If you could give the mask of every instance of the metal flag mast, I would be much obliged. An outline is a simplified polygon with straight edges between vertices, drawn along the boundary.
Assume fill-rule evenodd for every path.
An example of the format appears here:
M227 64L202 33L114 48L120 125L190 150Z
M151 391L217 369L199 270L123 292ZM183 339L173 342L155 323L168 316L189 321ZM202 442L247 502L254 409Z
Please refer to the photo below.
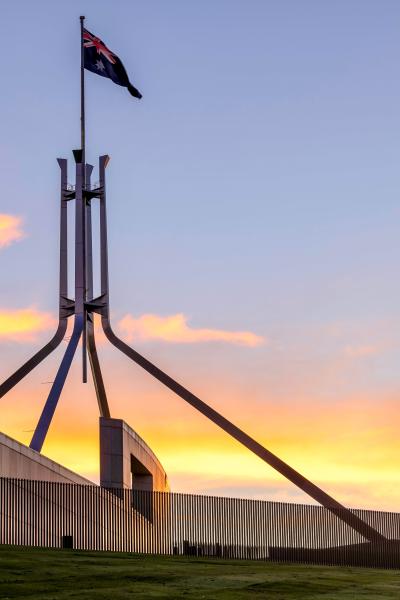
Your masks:
M112 328L110 320L105 170L110 159L107 155L99 156L99 185L91 186L93 166L86 163L85 124L83 16L81 16L81 149L73 151L75 162L75 186L68 186L66 159L58 159L61 173L61 186L59 312L59 324L52 339L4 382L0 386L0 398L9 391L47 357L63 340L67 327L67 318L74 316L73 331L32 438L30 447L39 452L42 448L81 336L83 343L83 381L86 382L86 355L88 354L101 417L111 417L96 347L94 331L94 313L99 314L105 335L114 346L151 375L273 468L316 501L329 510L369 541L379 541L386 538L348 509L279 458L191 392L117 337ZM91 201L98 198L100 205L100 269L101 291L98 297L93 296L92 224L91 213ZM68 298L68 285L67 202L75 200L75 299Z
M85 147L85 88L84 65L84 43L83 39L84 25L85 16L80 16L80 23L81 45L81 62L80 77L81 109L81 117L80 121L81 125L81 140L82 158L84 164L86 160Z
M80 88L81 98L81 140L82 162L84 166L82 174L83 184L83 188L86 189L86 143L85 139L86 135L85 128L85 84L84 61L84 44L83 40L84 22L85 17L80 15L81 50ZM87 383L87 352L86 348L87 334L87 315L84 305L83 308L83 323L82 346L82 377L83 383ZM85 260L84 261L83 269L84 277L84 281L85 297L87 287L86 276L87 276ZM83 233L84 237L83 244L86 245L86 227L83 227ZM86 214L85 207L83 207L83 218L85 221L87 216ZM84 257L85 259L86 252L84 252Z

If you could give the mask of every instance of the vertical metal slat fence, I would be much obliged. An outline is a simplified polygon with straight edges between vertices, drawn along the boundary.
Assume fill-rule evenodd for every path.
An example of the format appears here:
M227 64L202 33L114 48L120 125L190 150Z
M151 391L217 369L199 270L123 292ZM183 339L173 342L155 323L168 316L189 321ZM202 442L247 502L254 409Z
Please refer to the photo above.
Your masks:
M86 485L0 478L0 543L11 545L62 547L90 550L245 559L312 564L374 567L400 569L400 514L363 510L352 511L385 537L382 542L368 542L332 512L319 506L298 505L264 501L110 488Z

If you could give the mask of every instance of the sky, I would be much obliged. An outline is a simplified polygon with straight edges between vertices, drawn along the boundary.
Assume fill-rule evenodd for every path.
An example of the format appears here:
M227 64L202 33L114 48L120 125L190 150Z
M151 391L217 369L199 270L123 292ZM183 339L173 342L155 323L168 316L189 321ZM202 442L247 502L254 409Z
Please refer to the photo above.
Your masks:
M79 14L86 15L86 26L121 58L133 83L144 94L140 102L107 79L86 73L87 160L96 166L99 154L112 156L107 172L111 313L115 329L123 339L323 489L348 506L399 511L399 402L400 398L399 283L400 37L400 4L394 0L313 0L121 1L86 0L65 2L1 1L0 39L3 89L0 99L0 172L2 195L0 207L0 379L4 379L51 337L56 326L58 299L59 156L69 158L69 181L73 181L72 149L79 147ZM309 498L110 346L98 330L99 350L112 416L126 420L154 450L169 475L171 490L308 503ZM98 482L98 409L92 382L82 384L79 352L66 383L42 453ZM65 341L57 351L0 401L0 430L28 445L66 346Z

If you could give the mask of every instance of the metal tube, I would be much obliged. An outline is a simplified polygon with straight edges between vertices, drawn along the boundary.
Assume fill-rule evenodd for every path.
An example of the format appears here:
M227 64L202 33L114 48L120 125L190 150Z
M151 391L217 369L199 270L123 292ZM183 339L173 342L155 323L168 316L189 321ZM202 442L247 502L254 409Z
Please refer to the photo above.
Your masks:
M80 56L81 60L80 75L81 106L81 139L82 161L84 165L86 161L85 150L85 89L84 66L84 43L83 38L84 24L85 16L80 16L80 24L81 46L81 51Z
M67 179L67 160L58 158L57 161L60 167L61 172L60 191L60 251L59 300L59 321L57 329L52 339L0 385L0 398L2 397L16 385L48 356L51 352L57 348L63 339L67 329L67 322L68 312L65 308L65 305L68 300L68 264L67 241L67 201L66 197Z
M89 360L98 403L101 417L110 418L110 413L103 379L96 347L94 331L94 316L92 311L86 310L85 314L86 340L87 351L89 356ZM86 301L93 301L93 253L92 230L91 199L86 202L85 212L86 210ZM91 174L93 167L90 165L86 165L86 179L87 187L90 187Z
M30 448L40 452L44 442L60 396L79 341L82 333L83 325L83 315L75 315L75 320L73 332L50 392L30 444Z
M83 190L86 189L86 143L85 120L85 76L84 69L84 39L83 41L84 23L85 17L80 15L80 56L81 60L80 73L80 89L81 111L81 117L80 121L81 127L81 162L83 166L81 174L80 189L81 195L83 196ZM87 335L86 326L86 311L83 305L84 324L83 331L82 356L82 379L83 383L87 383L87 356L86 339ZM84 207L85 201L84 196L82 199L83 205L82 209L83 231L83 244L85 243L86 217ZM76 191L78 191L78 178L77 176L76 187ZM76 195L76 202L78 205L78 195ZM76 237L76 245L78 241Z
M154 377L234 438L276 470L319 503L333 512L367 539L373 541L385 539L383 536L321 489L291 467L248 435L161 370L117 337L113 331L108 316L102 316L102 324L106 336L111 343Z
M82 161L82 153L78 151L74 151L76 163L75 209L75 316L82 315L84 339L82 356L83 362L83 382L86 383L86 344L85 319L86 275L86 219L84 189L84 179L85 167Z
M256 441L168 375L116 336L111 326L109 308L108 269L106 208L105 173L106 157L100 157L100 184L102 188L100 215L101 243L101 270L102 294L105 300L105 307L102 313L102 326L108 340L117 348L151 375L222 429L273 468L319 503L333 512L364 537L369 540L381 540L386 538L375 530L325 492Z

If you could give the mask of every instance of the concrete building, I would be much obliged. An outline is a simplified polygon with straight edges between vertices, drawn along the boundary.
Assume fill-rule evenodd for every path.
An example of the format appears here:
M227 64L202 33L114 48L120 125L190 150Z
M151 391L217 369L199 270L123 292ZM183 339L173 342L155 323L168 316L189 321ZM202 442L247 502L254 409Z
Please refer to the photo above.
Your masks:
M108 488L116 488L163 492L169 492L169 487L167 475L158 459L150 448L138 434L121 419L106 418L100 417L100 486ZM93 485L91 481L83 477L4 434L0 432L0 477Z
M64 483L94 485L91 481L81 476L39 453L25 445L11 438L3 433L0 433L0 477L57 482Z
M125 422L119 419L100 417L100 486L108 488L118 488L151 491L166 492L170 491L167 476L161 464L151 449L137 433Z

